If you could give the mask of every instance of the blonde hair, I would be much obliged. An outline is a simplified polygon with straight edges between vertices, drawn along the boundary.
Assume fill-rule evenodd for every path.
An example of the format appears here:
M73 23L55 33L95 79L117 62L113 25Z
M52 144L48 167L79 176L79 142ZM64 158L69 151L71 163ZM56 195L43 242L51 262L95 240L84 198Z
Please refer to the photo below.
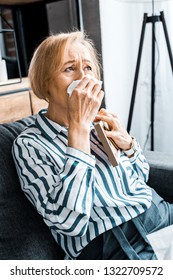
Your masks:
M92 40L87 37L85 33L78 31L66 33L55 34L57 35L51 35L44 40L38 47L35 51L30 64L28 74L30 82L31 87L33 91L40 99L44 99L48 96L48 92L49 84L52 78L58 70L62 67L64 54L70 47L71 43L75 42L83 44L88 50L91 56L92 61L93 65L93 71L96 78L100 79L100 69L99 57L95 47Z

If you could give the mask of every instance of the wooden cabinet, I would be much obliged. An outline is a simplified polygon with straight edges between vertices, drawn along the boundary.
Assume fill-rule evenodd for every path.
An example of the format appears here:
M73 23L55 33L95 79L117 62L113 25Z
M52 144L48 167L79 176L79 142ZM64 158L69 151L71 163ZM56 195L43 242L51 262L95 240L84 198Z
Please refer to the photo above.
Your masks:
M18 120L33 114L37 114L41 109L46 108L48 106L47 102L36 97L34 93L31 90L29 86L28 79L23 77L22 82L14 84L10 84L5 86L0 86L0 123L6 123L12 121Z

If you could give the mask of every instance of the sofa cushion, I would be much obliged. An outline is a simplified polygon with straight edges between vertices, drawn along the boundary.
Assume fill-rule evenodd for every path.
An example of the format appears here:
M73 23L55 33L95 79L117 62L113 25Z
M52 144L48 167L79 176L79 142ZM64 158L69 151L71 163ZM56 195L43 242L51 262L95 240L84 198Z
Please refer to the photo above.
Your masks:
M148 162L149 162L150 167L150 171L149 176L148 185L154 188L160 196L162 196L167 202L173 203L173 155L165 152L153 151L145 151L144 153Z
M11 149L13 141L26 125L33 122L35 117L33 116L16 122L0 125L0 259L16 259L14 260L23 259L62 259L64 254L53 238L48 228L44 223L41 216L37 212L25 196L20 187L20 185L11 153Z

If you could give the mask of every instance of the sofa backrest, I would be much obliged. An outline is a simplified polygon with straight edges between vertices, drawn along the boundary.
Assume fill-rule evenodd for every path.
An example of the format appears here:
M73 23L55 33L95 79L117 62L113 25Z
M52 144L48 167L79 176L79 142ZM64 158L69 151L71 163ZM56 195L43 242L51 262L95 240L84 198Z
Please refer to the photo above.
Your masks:
M11 152L12 144L17 135L23 130L25 126L33 122L36 117L32 116L12 123L2 124L0 126L0 259L22 260L35 259L63 259L63 253L52 236L49 229L44 223L41 216L36 211L27 199L21 189Z

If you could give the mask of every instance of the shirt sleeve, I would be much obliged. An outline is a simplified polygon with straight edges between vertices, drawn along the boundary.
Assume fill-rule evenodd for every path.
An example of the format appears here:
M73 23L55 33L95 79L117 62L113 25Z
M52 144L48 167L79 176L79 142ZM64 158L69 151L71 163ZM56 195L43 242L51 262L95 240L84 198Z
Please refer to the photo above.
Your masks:
M95 165L95 159L94 157L72 148L68 147L65 155L60 154L55 157L51 157L51 150L48 154L41 145L36 144L36 141L33 141L20 137L15 140L12 151L16 167L22 188L28 198L36 208L39 213L43 216L45 222L49 227L66 235L75 236L80 236L84 235L88 226L91 211L93 204L94 195Z
M140 146L139 146L137 151L135 153L133 157L129 158L130 161L133 167L137 174L139 179L141 179L146 183L147 183L149 175L149 170L150 168L148 162L147 162L145 157L141 150Z

